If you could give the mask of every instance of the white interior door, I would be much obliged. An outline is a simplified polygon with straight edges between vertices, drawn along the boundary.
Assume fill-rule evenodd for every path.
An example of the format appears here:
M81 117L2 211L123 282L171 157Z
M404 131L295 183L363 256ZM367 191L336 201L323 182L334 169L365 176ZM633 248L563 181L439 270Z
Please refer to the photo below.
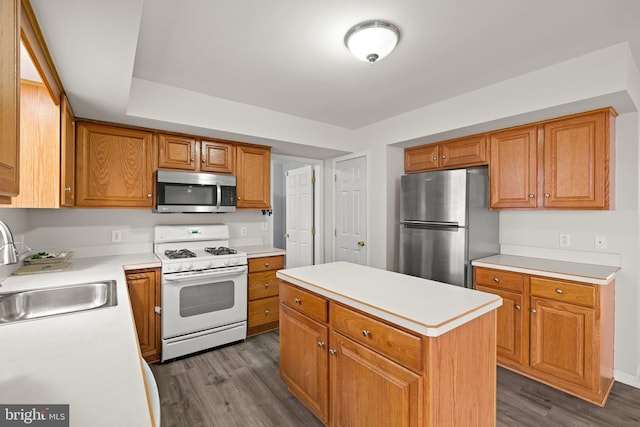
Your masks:
M313 196L314 192L313 185L313 172L311 164L300 168L287 171L285 191L286 197L286 232L285 236L286 246L286 267L290 268L309 265L313 264Z
M367 265L367 249L366 245L367 225L367 158L362 156L343 160L338 160L335 164L336 203L335 256L335 261L346 261L363 265Z

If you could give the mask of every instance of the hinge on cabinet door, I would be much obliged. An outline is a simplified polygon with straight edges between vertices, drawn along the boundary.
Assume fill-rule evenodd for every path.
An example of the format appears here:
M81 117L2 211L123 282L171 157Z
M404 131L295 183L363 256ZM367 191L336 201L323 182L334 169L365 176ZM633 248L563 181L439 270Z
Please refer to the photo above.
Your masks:
M311 232L311 233L314 237L316 233L316 231L315 227L312 227Z
M337 236L336 229L334 229L334 237Z
M337 174L334 174L334 182L337 182Z
M316 179L315 176L311 178L311 183L314 184L316 183Z

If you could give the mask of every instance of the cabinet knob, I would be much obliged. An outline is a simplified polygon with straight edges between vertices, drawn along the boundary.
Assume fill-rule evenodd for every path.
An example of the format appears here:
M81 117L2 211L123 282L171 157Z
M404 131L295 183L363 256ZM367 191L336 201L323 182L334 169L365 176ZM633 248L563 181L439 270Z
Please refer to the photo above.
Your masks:
M70 192L72 191L71 187L65 187L65 192Z
M241 200L241 197L239 196L238 195L237 200Z
M269 309L265 310L264 314L265 312L265 315L267 315L271 312L268 310Z
M563 290L561 289L557 289L554 291L558 294L563 294Z
M147 198L152 198L152 194L150 193L148 193L147 196Z
M442 155L442 159L446 159L447 158L446 155Z
M534 308L531 308L530 311L531 313L535 313L538 311Z
M334 349L329 349L329 355L334 356L336 355L336 350Z
M521 310L521 306L520 305L516 305L514 306L515 310Z
M494 277L493 280L494 282L498 283L499 282L499 278L498 277Z
M532 199L533 198L536 196L533 194L528 194L528 197Z
M265 262L265 267L268 268L270 264L267 262Z
M319 341L317 344L319 348L324 348L325 344L324 342Z
M431 159L434 161L437 161L438 160L437 156L435 156Z
M365 337L369 337L370 335L370 331L365 329L365 330L362 331L362 335Z
M545 193L544 196L545 198L549 198L550 196L550 194L549 193Z
M264 287L267 288L271 287L270 286L270 284L269 283L265 283Z
M159 306L155 306L154 308L154 312L158 314L161 314L162 312L162 308Z
M299 304L301 304L301 299L299 298L294 298L294 303Z

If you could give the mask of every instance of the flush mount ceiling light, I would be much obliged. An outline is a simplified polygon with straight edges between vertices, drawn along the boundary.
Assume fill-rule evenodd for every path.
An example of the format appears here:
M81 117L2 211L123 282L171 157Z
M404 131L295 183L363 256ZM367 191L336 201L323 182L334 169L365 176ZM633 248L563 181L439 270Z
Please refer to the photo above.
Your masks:
M372 65L376 61L381 59L388 55L395 47L399 39L400 32L398 28L392 24L381 20L371 20L357 24L347 31L344 40L346 46L356 58L368 62Z

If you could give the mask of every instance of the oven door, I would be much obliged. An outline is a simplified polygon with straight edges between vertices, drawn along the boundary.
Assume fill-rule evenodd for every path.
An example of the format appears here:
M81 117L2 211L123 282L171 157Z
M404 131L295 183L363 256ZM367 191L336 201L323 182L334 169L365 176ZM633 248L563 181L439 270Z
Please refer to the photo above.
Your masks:
M244 321L247 319L247 266L240 266L213 270L207 275L203 277L172 279L170 274L162 275L162 336L166 339Z

